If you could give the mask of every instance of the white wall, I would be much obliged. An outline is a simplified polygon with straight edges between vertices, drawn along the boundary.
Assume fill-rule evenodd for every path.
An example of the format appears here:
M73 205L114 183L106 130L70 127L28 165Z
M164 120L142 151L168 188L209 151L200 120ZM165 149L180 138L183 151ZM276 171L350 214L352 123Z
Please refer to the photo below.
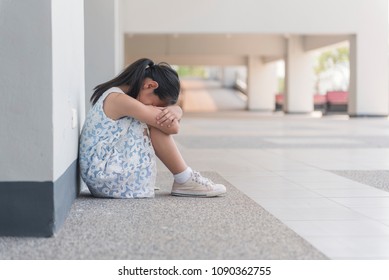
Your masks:
M1 114L0 123L0 181L56 181L77 158L79 128L84 115L84 62L83 39L83 1L72 0L8 1L0 0L0 92L1 96L0 109ZM76 127L72 129L72 108L76 109L77 123Z
M78 157L78 138L80 129L84 118L85 112L84 57L84 11L83 2L78 0L54 0L52 3L52 70L53 126L53 180L57 180Z
M51 181L53 176L52 167L53 163L52 118L52 89L51 30L51 9L50 0L32 1L10 1L0 0L0 110L1 114L0 121L0 181Z
M187 0L150 0L146 1L122 0L123 8L128 13L124 20L124 32L129 33L282 33L302 33L307 34L314 33L331 34L353 33L357 31L358 23L357 13L376 1L356 0L262 0L211 0L199 0L195 1Z

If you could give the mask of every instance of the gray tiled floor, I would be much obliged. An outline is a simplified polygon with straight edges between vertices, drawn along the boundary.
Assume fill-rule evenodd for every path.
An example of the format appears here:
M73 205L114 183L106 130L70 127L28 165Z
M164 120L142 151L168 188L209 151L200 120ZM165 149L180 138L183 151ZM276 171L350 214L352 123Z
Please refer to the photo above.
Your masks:
M253 113L242 111L223 111L224 104L220 102L221 112L206 112L206 103L202 108L205 112L198 113L194 112L185 113L180 134L175 137L189 165L195 169L215 171L221 175L329 257L335 259L389 259L389 192L366 181L356 180L367 171L374 171L375 176L385 178L389 165L389 122L387 118L357 118L349 119L346 115L318 117L314 115L284 115L280 113ZM341 176L341 171L347 171L356 176ZM197 94L186 88L186 95ZM214 96L213 89L208 89L209 95ZM226 90L224 94L232 94ZM218 94L224 93L219 89Z

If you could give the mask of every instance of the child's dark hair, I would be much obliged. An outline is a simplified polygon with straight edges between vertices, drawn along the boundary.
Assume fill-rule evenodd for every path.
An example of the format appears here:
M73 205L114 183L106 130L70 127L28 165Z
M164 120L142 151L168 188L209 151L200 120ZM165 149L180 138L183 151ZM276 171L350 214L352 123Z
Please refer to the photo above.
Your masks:
M112 87L115 87L123 85L128 85L129 89L126 94L136 99L142 86L143 81L145 78L149 78L157 82L160 85L153 91L159 98L161 100L165 102L169 105L173 105L177 102L180 90L180 83L178 75L174 69L169 64L164 62L156 64L151 60L146 58L143 58L136 61L123 70L123 72L113 79L109 81L99 85L94 88L94 93L90 100L94 106L95 104L105 91Z

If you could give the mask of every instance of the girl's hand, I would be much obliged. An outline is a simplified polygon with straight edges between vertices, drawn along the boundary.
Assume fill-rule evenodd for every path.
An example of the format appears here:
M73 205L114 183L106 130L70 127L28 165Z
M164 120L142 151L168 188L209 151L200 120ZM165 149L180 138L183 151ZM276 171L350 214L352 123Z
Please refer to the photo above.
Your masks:
M174 122L178 122L181 119L182 115L182 110L179 106L175 105L174 106L164 107L158 107L161 111L161 113L157 115L156 120L157 118L157 124L161 126L165 126L170 127Z

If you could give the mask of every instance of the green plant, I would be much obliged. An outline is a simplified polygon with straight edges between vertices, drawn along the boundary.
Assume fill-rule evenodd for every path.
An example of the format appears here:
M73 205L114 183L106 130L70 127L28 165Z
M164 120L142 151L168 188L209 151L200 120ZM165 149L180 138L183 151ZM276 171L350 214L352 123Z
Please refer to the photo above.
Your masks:
M177 72L180 77L190 77L205 78L207 77L207 73L204 67L200 66L178 66L177 68Z
M344 79L346 79L345 71L348 71L349 63L349 48L347 47L334 48L334 49L322 52L317 58L316 63L314 67L314 72L316 76L316 80L315 87L316 92L319 92L320 84L325 73L332 72L332 73L336 72L343 76ZM335 90L335 88L332 89Z

